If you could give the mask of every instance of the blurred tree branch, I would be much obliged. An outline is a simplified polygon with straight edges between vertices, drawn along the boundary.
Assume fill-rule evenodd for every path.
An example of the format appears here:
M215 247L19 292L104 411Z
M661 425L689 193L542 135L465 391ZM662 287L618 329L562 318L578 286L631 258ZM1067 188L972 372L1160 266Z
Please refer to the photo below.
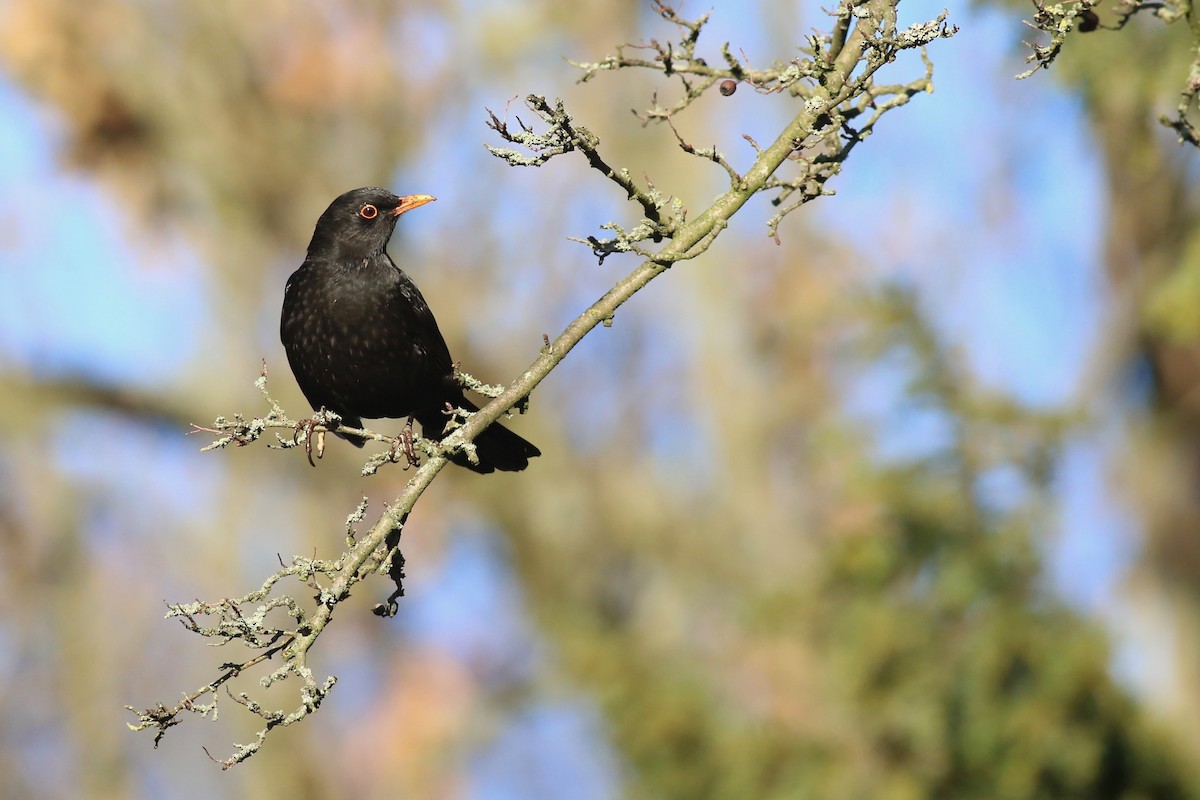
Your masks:
M398 545L409 512L456 449L469 449L474 438L489 425L525 402L534 388L598 325L609 325L620 306L673 265L704 253L751 197L767 191L780 209L768 222L769 233L778 240L778 225L789 212L829 191L824 184L839 172L850 151L870 134L883 114L904 105L914 94L932 91L931 68L923 46L956 33L945 21L946 14L905 29L897 28L897 0L842 0L830 34L810 36L799 59L758 71L733 58L728 43L722 49L725 65L711 68L695 51L708 14L688 22L666 3L655 2L659 15L676 27L677 41L646 45L658 55L650 60L625 58L623 48L600 64L583 64L585 81L604 70L651 68L681 80L684 96L667 110L654 101L639 117L644 122L666 122L719 82L745 82L765 94L781 93L802 100L801 109L766 148L754 146L755 158L742 172L715 149L691 146L675 133L681 150L718 165L729 177L728 189L704 210L691 216L679 201L666 199L652 184L639 185L626 170L609 167L596 136L574 120L562 103L531 94L525 103L546 128L541 134L521 122L517 131L491 113L489 124L505 142L525 149L488 148L513 166L540 166L561 155L578 151L590 166L621 187L640 210L643 219L629 227L612 221L600 227L614 232L613 239L584 238L601 262L610 255L632 251L644 260L544 346L528 368L440 444L422 443L425 458L402 492L360 538L352 527L365 516L365 501L347 519L347 550L334 560L297 557L244 596L216 601L169 604L168 617L180 618L186 629L219 645L236 644L257 653L246 660L224 663L219 677L170 706L160 703L137 714L133 730L155 729L157 742L185 711L216 717L221 685L235 701L265 721L256 738L219 762L227 768L255 755L272 729L297 723L318 708L335 683L333 676L319 681L308 665L308 654L353 586L377 571L388 574L397 588L374 612L390 617L403 593L404 562ZM266 392L264 375L258 385L272 410L265 418L217 420L215 446L250 443L268 429L289 427L298 432L291 445L335 427L337 419L319 414L303 431ZM226 682L278 654L283 664L259 681L265 687L293 678L300 680L300 704L290 711L270 711L244 693L234 694ZM875 73L907 49L920 49L926 67L922 76L904 85L876 85ZM313 608L278 589L292 579L313 592ZM797 175L776 175L790 161ZM656 251L643 243L668 241ZM363 430L369 438L388 441L384 436ZM379 464L396 459L391 452Z
M82 374L52 378L23 379L14 373L5 375L5 393L16 408L43 410L50 408L86 408L97 412L118 414L150 424L169 426L175 428L188 424L194 412L193 406L161 395L124 386L114 386Z

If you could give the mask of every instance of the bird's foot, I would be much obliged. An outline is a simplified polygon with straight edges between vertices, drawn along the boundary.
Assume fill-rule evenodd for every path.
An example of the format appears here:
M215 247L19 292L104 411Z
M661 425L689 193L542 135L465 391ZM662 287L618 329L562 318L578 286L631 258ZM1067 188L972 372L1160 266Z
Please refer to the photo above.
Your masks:
M389 452L390 459L394 462L399 462L401 453L405 457L408 466L418 467L420 463L414 447L413 417L409 417L407 423L398 436L393 439Z
M299 445L302 434L307 459L311 466L315 467L313 456L314 447L312 441L316 438L316 454L318 459L323 457L325 446L325 421L323 413L318 414L297 422L293 439L294 444Z

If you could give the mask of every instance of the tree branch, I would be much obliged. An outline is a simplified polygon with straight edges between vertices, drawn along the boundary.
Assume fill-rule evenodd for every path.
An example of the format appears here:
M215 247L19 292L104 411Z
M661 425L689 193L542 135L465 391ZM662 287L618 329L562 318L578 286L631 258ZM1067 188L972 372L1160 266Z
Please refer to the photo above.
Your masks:
M928 59L925 78L904 87L876 87L872 76L900 50L921 47L935 39L954 35L942 16L897 32L894 0L869 0L841 5L834 35L810 40L818 59L772 71L753 71L738 64L723 47L727 65L712 74L694 52L708 14L691 22L681 19L670 6L657 1L658 12L681 32L678 43L652 46L663 56L653 62L624 61L596 67L583 80L602 69L649 66L666 74L705 75L705 82L688 85L687 93L702 92L720 77L743 80L766 92L788 87L805 102L768 147L756 147L756 158L741 174L715 152L698 153L726 170L731 184L710 206L690 220L678 201L669 206L651 185L641 188L625 170L614 169L600 154L598 137L574 123L562 104L531 94L526 104L549 128L540 135L522 123L517 131L489 112L489 125L507 142L526 148L532 156L510 149L488 148L514 166L539 166L573 151L582 154L590 166L621 187L644 214L641 225L627 231L610 222L618 237L607 244L589 239L600 260L615 252L637 252L644 259L543 347L526 370L499 393L465 376L464 384L495 397L439 443L420 440L426 460L363 537L352 527L365 517L366 499L347 517L347 549L334 561L296 557L252 592L237 599L169 605L168 617L179 618L188 630L222 644L236 642L261 652L246 661L222 665L222 675L172 707L160 703L137 714L134 730L156 728L156 744L184 711L216 716L218 687L279 654L283 664L260 680L266 686L292 677L300 681L300 704L291 711L267 711L242 692L230 698L266 721L252 743L239 745L231 756L217 762L228 768L254 755L274 728L297 723L317 709L337 681L333 676L319 682L307 666L308 654L330 622L337 605L349 597L353 587L373 573L387 573L397 588L374 613L391 617L403 592L404 563L398 544L410 511L456 450L467 449L484 429L527 401L532 392L597 325L610 324L619 308L669 267L703 253L753 195L765 191L800 192L802 202L829 192L823 188L856 144L868 136L881 115L904 104L915 92L931 90ZM213 428L199 428L219 436L207 449L256 441L267 429L292 428L292 441L276 436L279 448L291 448L324 431L351 433L376 441L393 441L372 431L347 428L328 413L297 423L268 395L264 369L257 384L270 410L265 418L219 418ZM792 161L803 163L807 178L797 181L775 177L779 168ZM280 591L287 580L311 591L311 604ZM668 241L653 253L637 243L648 239ZM825 145L825 151L806 155L814 138ZM368 461L367 468L394 460L390 455ZM771 223L772 234L789 209L782 210ZM855 128L852 120L869 112L866 123ZM215 625L201 625L199 617L215 618Z
M1200 132L1190 118L1200 96L1200 13L1194 0L1115 0L1111 10L1112 22L1104 23L1095 9L1101 0L1084 0L1046 5L1044 0L1033 0L1035 12L1031 21L1025 21L1026 26L1050 36L1048 43L1041 45L1029 42L1025 43L1032 51L1025 61L1033 67L1015 76L1019 80L1029 78L1040 70L1049 68L1059 55L1069 36L1103 30L1120 31L1138 14L1147 12L1167 25L1186 19L1190 30L1193 56L1174 116L1164 114L1159 117L1160 124L1175 131L1180 142L1200 147Z

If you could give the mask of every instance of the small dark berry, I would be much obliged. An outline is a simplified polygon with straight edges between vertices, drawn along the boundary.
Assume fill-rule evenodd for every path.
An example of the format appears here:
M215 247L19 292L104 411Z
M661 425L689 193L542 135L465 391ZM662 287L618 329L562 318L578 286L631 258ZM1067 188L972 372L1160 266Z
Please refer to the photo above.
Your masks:
M726 79L719 84L719 93L724 96L729 96L734 94L737 89L737 82L731 79Z

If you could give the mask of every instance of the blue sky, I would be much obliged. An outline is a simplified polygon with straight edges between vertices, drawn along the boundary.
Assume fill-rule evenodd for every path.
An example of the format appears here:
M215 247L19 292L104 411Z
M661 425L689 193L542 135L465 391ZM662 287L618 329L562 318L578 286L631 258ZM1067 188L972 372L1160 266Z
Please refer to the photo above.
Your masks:
M154 250L138 249L121 211L104 192L79 175L63 173L55 158L58 138L53 118L7 81L0 79L0 201L0 288L0 366L18 366L37 374L80 373L114 384L159 383L191 359L207 319L204 265L183 243L159 242Z

